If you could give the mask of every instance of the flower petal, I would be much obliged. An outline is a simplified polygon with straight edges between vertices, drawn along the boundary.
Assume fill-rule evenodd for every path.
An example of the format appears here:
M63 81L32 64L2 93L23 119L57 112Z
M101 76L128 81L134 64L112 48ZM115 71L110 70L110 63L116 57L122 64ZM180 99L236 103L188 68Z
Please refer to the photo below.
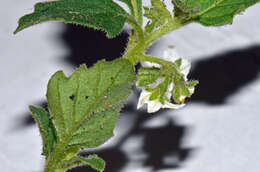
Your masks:
M149 101L149 98L151 93L150 93L143 89L140 95L139 100L137 105L137 109L140 109L143 105Z
M189 72L191 67L191 63L186 59L182 59L182 63L180 68L181 72L184 76L185 81L187 81L187 76Z
M153 113L158 111L162 106L162 105L159 100L153 100L155 101L150 101L146 104L148 105L147 107L148 109L147 108L148 113Z
M190 93L191 96L193 94L195 89L194 88L193 86L192 88L188 88L188 89Z
M146 61L142 61L140 62L143 67L148 68L155 67L159 68L162 67L158 64Z
M166 108L177 109L181 108L186 105L184 104L174 104L169 102L165 102L165 103L162 107L162 108Z

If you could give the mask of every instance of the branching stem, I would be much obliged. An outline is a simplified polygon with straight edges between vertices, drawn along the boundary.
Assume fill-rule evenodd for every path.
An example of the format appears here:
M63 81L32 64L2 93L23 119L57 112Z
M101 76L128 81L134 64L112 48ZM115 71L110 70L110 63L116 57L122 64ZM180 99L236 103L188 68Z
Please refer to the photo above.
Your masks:
M129 44L127 48L123 57L129 60L134 64L140 61L148 61L163 65L164 66L170 63L160 58L159 58L146 55L145 54L146 49L156 40L162 36L185 25L189 23L189 21L185 21L176 17L174 17L168 21L165 25L154 31L148 34L146 34L140 26L135 22L130 22L133 28L137 30L138 34L134 33L131 34L129 40Z

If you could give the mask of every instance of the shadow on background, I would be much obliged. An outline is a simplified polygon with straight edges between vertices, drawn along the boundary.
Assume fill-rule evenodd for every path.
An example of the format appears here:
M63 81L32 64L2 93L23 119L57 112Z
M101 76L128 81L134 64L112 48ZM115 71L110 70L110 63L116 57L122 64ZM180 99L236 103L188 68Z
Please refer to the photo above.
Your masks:
M236 50L219 55L197 61L194 64L194 69L191 73L190 79L191 78L197 79L200 82L194 94L191 98L192 101L196 101L205 102L212 105L224 104L227 98L233 94L237 93L240 88L248 84L256 79L259 73L260 69L260 46L256 46L248 48Z
M70 51L68 55L65 59L68 63L77 67L81 64L85 63L88 67L91 66L101 59L105 59L109 61L119 58L123 54L128 37L128 34L124 31L117 36L116 38L112 39L108 39L104 32L85 27L73 25L66 25L65 31L61 34L61 38L67 47Z
M147 120L156 117L166 111L162 110L155 115L150 115L143 111L136 111L136 102L129 102L122 110L123 114L130 116L134 121L133 127L114 145L108 148L90 152L87 151L82 153L83 156L94 153L96 153L105 160L107 164L105 172L119 172L129 161L129 157L120 149L122 145L126 143L130 137L137 136L142 136L143 142L140 147L146 156L142 161L143 166L150 167L153 171L170 168L179 168L183 162L192 155L194 149L183 147L183 139L187 130L188 126L180 126L172 119L164 126L153 128L144 128L143 125ZM236 92L245 85L251 82L256 78L260 68L260 46L246 49L233 51L222 55L218 55L207 59L203 59L195 62L195 66L189 78L197 79L201 82L191 100L194 101L204 102L213 105L223 104L228 97ZM91 66L99 60L104 58L109 61L120 57L123 52L128 38L128 33L124 32L114 39L107 39L104 33L99 31L95 31L91 29L73 25L65 25L65 31L61 34L61 38L70 51L69 55L64 59L74 67L84 63ZM81 167L70 170L70 172L95 171L88 167ZM33 124L33 119L27 113L23 125L26 126ZM164 159L170 156L175 160L170 163L166 163ZM139 93L134 89L135 96L138 97ZM40 104L46 107L47 102Z

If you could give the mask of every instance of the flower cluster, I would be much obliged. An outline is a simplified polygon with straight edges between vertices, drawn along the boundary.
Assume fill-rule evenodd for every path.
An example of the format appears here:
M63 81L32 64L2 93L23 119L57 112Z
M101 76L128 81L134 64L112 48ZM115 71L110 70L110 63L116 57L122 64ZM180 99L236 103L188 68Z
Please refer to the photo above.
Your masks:
M141 108L145 104L147 104L147 109L148 113L153 113L157 111L161 108L165 108L178 109L184 106L185 99L194 93L194 88L198 81L194 81L188 82L187 76L190 70L191 65L189 61L185 59L181 59L173 48L174 47L169 47L164 53L163 59L176 64L177 71L181 77L177 79L173 76L170 78L165 78L164 74L160 73L157 75L157 79L152 83L144 86L144 84L140 84L140 79L138 79L137 84L142 89L138 103L137 109ZM158 69L160 72L162 69L161 65L145 61L140 63L144 69ZM171 98L172 98L178 103L171 103ZM184 84L179 84L180 79ZM157 90L157 94L153 94L156 92ZM152 76L149 77L152 78ZM186 94L185 92L186 89Z

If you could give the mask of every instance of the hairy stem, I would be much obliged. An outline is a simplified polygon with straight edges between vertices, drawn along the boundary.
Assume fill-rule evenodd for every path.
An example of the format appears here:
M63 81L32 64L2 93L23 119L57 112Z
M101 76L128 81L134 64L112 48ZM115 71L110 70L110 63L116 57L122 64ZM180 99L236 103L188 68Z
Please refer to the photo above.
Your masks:
M55 149L52 153L48 158L46 161L46 163L45 167L44 172L53 172L59 169L56 169L56 167L60 161L62 157L64 149L65 149L66 143L62 142L60 142L60 143L56 145Z
M123 57L129 60L134 64L138 62L139 61L148 61L163 65L166 65L170 63L160 58L145 55L146 50L150 45L152 43L159 38L164 35L185 25L189 23L189 21L185 21L176 17L174 17L166 23L166 24L155 31L151 33L146 35L143 31L143 29L136 23L136 25L131 25L136 29L136 26L138 26L139 26L138 34L134 33L132 33L129 39L129 44L127 48Z
M145 46L148 48L150 45L152 43L159 38L166 34L183 26L191 22L184 20L183 20L177 17L173 17L172 19L168 21L165 25L161 27L157 30L153 32L152 33L147 35L145 38L146 42L145 40Z

